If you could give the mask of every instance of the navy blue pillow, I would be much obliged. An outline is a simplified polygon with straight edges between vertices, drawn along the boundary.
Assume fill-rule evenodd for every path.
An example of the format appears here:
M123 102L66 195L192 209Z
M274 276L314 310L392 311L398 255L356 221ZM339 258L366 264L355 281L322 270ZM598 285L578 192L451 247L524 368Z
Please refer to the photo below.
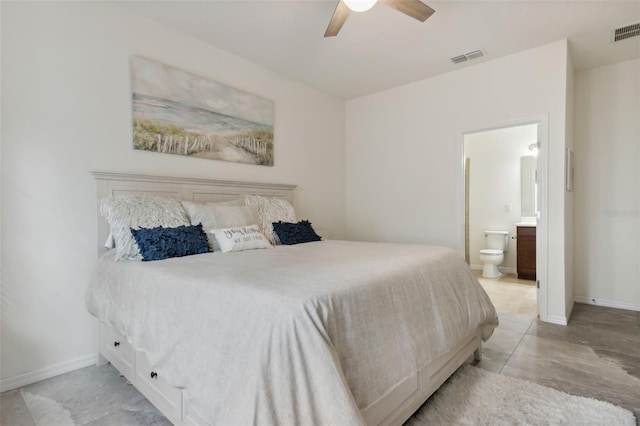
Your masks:
M320 241L321 237L316 234L312 227L310 222L306 220L303 220L297 223L281 222L276 222L272 223L274 232L278 238L281 245L291 245L315 241Z
M149 228L131 229L132 234L137 244L144 261L160 260L170 258L205 253L209 251L209 247L207 237L202 228L202 224L197 225L181 226L173 228L167 228L161 227Z

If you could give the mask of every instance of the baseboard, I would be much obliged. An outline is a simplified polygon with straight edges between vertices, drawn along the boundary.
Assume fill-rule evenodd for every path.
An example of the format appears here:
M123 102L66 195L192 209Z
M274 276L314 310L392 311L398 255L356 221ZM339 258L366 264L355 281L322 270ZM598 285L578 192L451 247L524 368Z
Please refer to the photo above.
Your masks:
M568 310L567 315L567 319L570 319L575 305L575 300L572 300L571 303L570 308Z
M36 370L3 379L0 379L0 393L22 387L43 380L81 368L96 364L97 358L97 354L90 354L67 361Z
M635 304L629 303L596 298L591 298L578 296L574 296L574 302L594 305L627 310L636 311L640 311L640 304Z
M554 324L566 326L568 324L568 320L566 316L551 315L547 315L547 319L546 322Z

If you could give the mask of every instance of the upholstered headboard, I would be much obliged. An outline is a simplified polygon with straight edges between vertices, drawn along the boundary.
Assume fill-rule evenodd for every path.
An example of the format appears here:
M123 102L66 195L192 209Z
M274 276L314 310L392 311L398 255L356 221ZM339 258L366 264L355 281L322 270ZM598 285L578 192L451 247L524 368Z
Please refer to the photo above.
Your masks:
M297 185L245 182L208 179L114 173L93 171L91 173L97 182L98 227L97 234L98 254L105 251L103 245L109 235L109 226L99 213L99 204L102 199L112 195L145 193L166 196L182 201L207 202L217 202L235 199L244 194L252 194L287 199L293 206L293 192Z

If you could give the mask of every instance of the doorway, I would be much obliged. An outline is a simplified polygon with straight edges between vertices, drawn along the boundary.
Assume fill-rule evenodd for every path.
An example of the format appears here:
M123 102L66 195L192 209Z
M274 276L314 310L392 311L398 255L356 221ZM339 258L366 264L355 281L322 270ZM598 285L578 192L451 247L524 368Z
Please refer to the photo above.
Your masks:
M494 303L499 306L500 310L539 316L542 320L546 319L547 303L546 259L547 255L546 212L546 175L547 171L546 134L546 116L528 119L511 121L469 130L462 134L461 151L460 217L464 224L460 241L460 247L466 259L489 293L499 290L503 292ZM495 242L499 244L505 234L502 256L490 258L485 253ZM533 263L533 276L523 266L528 257ZM500 233L499 238L487 239L494 231ZM527 255L526 245L533 243ZM498 267L489 265L498 261ZM518 251L518 238L522 240ZM532 232L535 237L530 239Z

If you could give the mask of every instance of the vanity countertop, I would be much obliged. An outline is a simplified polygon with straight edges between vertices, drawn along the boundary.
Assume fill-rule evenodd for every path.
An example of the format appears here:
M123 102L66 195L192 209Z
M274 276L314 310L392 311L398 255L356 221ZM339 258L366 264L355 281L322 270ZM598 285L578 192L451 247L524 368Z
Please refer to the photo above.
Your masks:
M513 224L518 227L536 227L536 223L528 222L521 222Z

